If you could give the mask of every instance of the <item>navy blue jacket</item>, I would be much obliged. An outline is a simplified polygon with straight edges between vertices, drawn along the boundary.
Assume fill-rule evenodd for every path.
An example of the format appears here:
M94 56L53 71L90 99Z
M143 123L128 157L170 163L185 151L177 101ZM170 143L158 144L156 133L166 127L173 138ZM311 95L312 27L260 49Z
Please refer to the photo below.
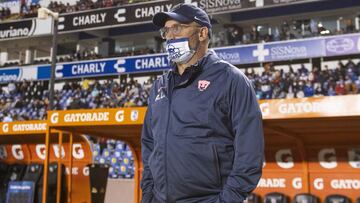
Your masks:
M188 79L175 83L176 67L156 80L151 90L141 138L142 146L143 174L141 185L143 193L142 203L238 203L242 202L251 191L255 189L261 176L264 152L262 117L256 97L250 82L242 72L232 65L220 59L213 51L209 51L197 64L191 67L192 73Z

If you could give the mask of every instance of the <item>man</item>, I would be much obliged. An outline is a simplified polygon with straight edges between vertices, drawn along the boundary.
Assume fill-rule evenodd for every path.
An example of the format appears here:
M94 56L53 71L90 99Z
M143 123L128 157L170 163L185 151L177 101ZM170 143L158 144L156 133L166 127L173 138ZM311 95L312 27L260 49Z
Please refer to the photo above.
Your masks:
M173 62L172 70L162 76L155 81L151 90L142 135L142 155L144 170L141 184L142 192L142 203L148 203L237 203L242 202L251 191L256 187L262 171L263 155L263 138L261 113L251 84L241 71L227 62L223 61L212 51L208 50L211 27L210 21L206 13L199 8L190 4L181 4L169 12L157 13L153 19L153 23L160 27L161 36L166 40L169 59Z

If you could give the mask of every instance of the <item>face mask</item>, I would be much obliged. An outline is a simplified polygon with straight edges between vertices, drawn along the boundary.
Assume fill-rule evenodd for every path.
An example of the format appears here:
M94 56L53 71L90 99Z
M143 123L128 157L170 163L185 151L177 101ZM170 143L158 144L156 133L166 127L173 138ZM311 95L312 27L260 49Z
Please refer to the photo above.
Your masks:
M168 53L168 59L176 63L184 64L188 62L193 56L195 54L195 50L191 50L189 46L189 38L182 38L178 39L168 40L166 43L166 49Z

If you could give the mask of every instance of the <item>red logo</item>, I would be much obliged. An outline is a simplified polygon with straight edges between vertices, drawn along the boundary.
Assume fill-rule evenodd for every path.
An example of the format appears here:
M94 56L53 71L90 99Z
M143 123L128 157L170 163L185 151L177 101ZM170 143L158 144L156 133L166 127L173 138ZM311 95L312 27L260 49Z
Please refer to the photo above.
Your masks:
M206 90L209 85L210 85L210 81L203 80L199 80L198 83L198 88L201 92L202 91Z

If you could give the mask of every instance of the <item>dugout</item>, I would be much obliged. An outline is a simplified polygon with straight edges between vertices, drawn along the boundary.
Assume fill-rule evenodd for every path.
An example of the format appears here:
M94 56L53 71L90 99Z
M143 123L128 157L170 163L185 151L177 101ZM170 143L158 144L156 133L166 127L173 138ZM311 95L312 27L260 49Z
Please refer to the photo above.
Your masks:
M69 198L75 201L81 197L85 197L86 199L90 199L90 193L87 188L81 187L81 183L89 184L86 166L92 162L92 156L90 146L87 139L83 136L73 136L72 134L51 130L50 140L46 140L47 127L48 125L47 121L22 121L18 122L0 123L0 163L7 167L7 172L10 173L10 168L14 166L18 167L16 181L32 181L35 183L34 198L34 202L50 202L67 202ZM1 186L8 185L2 183ZM43 186L47 183L47 187Z
M133 153L135 169L134 174L134 202L140 202L141 193L140 190L140 179L142 168L140 139L142 124L145 116L146 108L142 107L137 108L106 109L82 110L54 111L48 111L48 120L49 126L48 130L54 130L68 133L71 135L75 135L83 134L111 139L115 139L123 141L129 145ZM49 133L46 133L47 137L51 137ZM47 162L46 158L45 162Z
M318 97L299 99L273 100L268 100L260 101L260 106L263 114L265 141L266 142L264 172L255 193L263 197L272 192L279 192L285 194L289 199L293 200L296 194L305 193L310 193L318 197L323 203L328 195L339 194L344 195L354 202L360 195L360 95L349 95L347 96L325 97Z

